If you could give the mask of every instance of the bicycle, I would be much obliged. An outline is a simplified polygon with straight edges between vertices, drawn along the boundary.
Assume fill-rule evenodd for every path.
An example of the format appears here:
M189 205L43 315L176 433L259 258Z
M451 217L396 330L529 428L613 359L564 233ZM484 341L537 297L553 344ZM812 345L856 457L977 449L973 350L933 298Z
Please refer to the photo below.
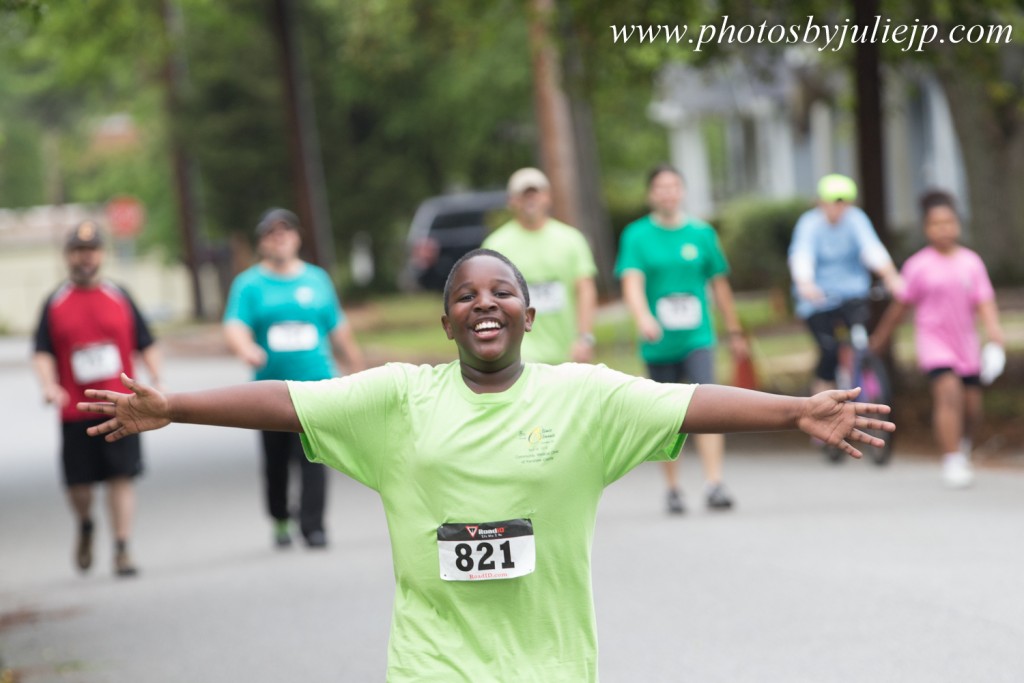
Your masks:
M857 401L891 405L892 387L889 375L884 362L869 349L866 325L858 320L848 327L838 330L836 337L839 343L836 385L838 389L862 388ZM875 430L864 431L883 440L882 447L864 445L860 449L866 457L879 467L888 464L892 457L892 433ZM825 444L824 449L826 459L836 463L845 460L846 456L840 449ZM843 305L867 310L868 298L849 301ZM879 288L872 288L869 296L871 300L882 300L886 293Z

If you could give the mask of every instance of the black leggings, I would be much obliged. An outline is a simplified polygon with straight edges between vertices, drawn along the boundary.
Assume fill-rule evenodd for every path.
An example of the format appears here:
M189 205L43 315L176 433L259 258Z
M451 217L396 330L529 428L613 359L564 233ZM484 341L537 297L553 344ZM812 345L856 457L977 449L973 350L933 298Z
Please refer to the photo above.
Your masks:
M815 372L817 378L824 381L834 382L836 378L836 368L838 364L838 355L839 343L835 331L840 322L848 329L855 324L867 325L870 317L870 309L867 301L863 299L855 299L843 303L840 307L814 314L807 318L806 323L819 349L819 360Z
M288 500L288 490L289 470L291 462L297 460L301 474L301 489L299 509L300 529L305 537L315 531L322 531L326 496L326 469L323 465L309 461L304 455L298 433L262 431L264 451L264 478L267 508L271 516L277 520L285 520L291 517Z

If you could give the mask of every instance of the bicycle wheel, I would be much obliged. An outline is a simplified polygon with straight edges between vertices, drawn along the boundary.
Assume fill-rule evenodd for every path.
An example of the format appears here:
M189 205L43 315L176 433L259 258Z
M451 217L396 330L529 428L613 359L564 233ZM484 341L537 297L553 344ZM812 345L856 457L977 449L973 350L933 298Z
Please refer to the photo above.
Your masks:
M862 391L858 401L891 405L891 387L889 377L883 362L877 357L869 353L865 353L861 356L858 374ZM864 430L868 433L883 440L884 444L880 447L865 445L859 449L878 466L887 465L892 456L892 433L879 430Z
M855 377L854 366L854 351L848 343L842 343L838 353L838 363L836 368L835 383L837 389L846 390L852 388ZM825 461L832 464L842 464L848 457L845 452L834 446L823 444L822 449Z

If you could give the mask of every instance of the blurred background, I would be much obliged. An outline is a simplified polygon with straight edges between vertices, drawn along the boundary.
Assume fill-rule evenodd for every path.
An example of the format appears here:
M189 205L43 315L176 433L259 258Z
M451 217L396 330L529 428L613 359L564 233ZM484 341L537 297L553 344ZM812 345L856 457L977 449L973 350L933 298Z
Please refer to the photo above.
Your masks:
M1009 378L1020 374L1020 298L1014 289L1023 283L1024 195L1018 188L1024 165L1024 48L1016 37L1024 27L1024 6L1015 0L978 2L747 2L692 0L498 0L482 3L375 0L339 3L316 0L165 0L149 3L1 0L0 16L0 334L30 332L43 297L64 274L59 247L64 230L83 217L99 218L116 238L107 273L128 286L165 335L219 318L231 278L253 262L252 228L259 214L272 204L296 209L306 228L305 257L329 269L367 347L381 358L447 359L452 352L436 332L436 293L450 263L504 219L504 183L515 168L536 164L552 177L556 215L585 232L598 260L602 301L614 308L618 293L611 272L619 232L645 211L645 171L661 160L674 162L688 180L688 210L716 225L730 261L746 327L758 340L759 371L767 388L802 392L811 343L791 317L785 254L794 221L812 202L816 178L834 170L857 178L863 205L898 263L923 243L914 202L924 188L953 190L963 206L967 244L981 253L996 283L1010 338ZM640 373L629 316L607 313L598 331L604 362ZM1020 431L1020 401L1007 378L986 399L1003 436ZM875 27L876 41L781 41L775 25L804 39L811 25ZM892 28L934 26L941 38L960 26L960 42L919 43ZM913 369L907 329L894 350ZM712 29L716 39L695 47Z

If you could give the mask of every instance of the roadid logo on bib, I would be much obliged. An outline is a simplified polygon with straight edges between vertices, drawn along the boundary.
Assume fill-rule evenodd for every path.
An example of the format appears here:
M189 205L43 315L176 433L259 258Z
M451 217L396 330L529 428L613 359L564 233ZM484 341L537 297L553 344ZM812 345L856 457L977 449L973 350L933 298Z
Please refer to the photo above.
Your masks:
M440 525L437 530L438 553L441 579L448 581L476 581L512 579L533 573L536 566L536 550L531 519L522 518L498 522L474 523L449 523Z

